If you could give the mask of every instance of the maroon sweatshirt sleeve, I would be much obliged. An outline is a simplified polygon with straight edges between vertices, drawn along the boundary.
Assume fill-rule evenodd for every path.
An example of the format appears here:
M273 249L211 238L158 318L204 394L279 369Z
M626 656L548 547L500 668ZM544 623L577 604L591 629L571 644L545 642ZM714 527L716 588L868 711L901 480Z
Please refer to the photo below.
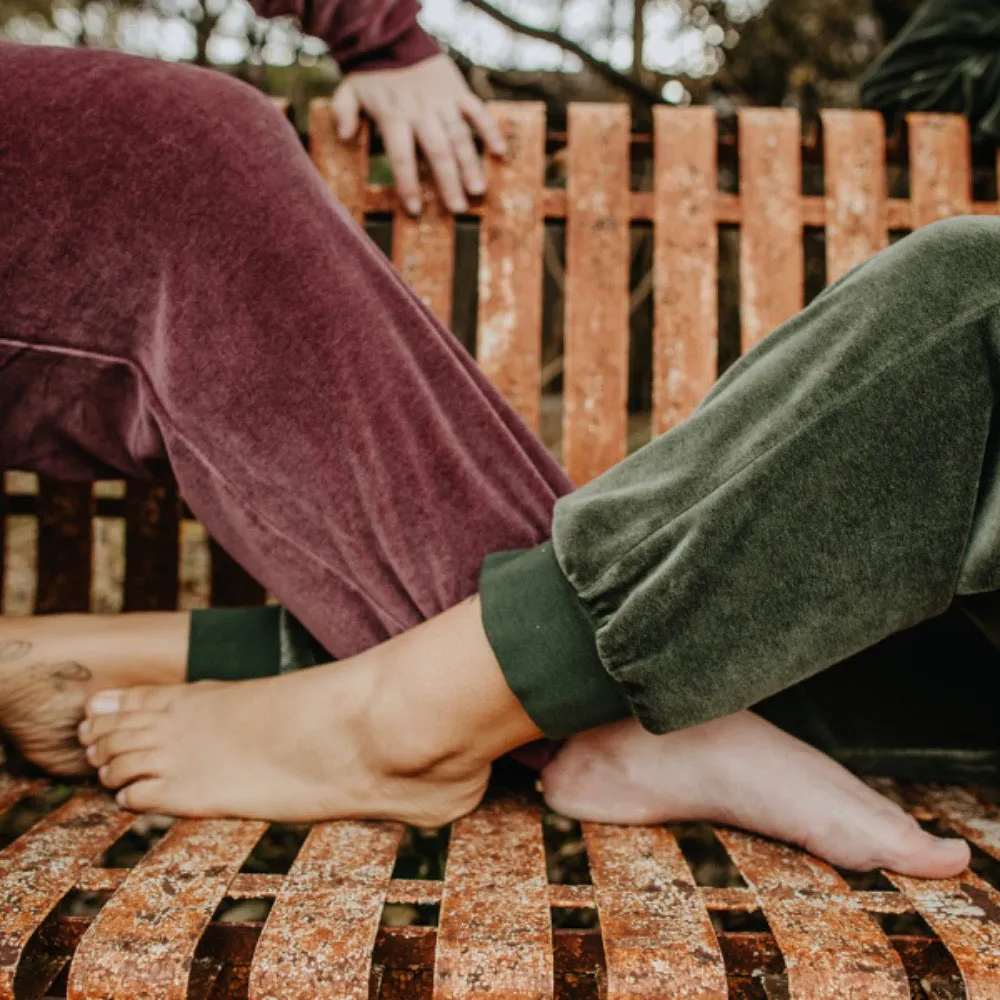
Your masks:
M420 7L419 0L250 0L257 13L266 18L293 16L298 18L303 31L324 40L343 72L406 67L441 52L439 46L418 24L416 18Z

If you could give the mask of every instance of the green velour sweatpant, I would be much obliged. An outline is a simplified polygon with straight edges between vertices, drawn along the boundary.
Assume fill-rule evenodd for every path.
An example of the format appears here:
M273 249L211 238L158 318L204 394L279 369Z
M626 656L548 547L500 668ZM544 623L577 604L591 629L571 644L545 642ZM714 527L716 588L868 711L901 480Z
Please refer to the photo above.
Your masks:
M486 625L502 663L546 732L567 733L592 720L595 701L577 704L573 677L586 662L609 679L606 702L623 689L631 710L647 728L660 734L743 709L909 626L945 611L956 596L1000 588L1000 490L995 409L1000 365L1000 219L962 218L926 227L850 272L728 370L688 420L555 506L552 545L488 562L482 580ZM546 642L545 619L574 622L573 641ZM557 690L532 702L541 673L561 678ZM534 629L515 619L514 607L540 610Z
M854 269L730 368L686 422L650 443L591 484L556 501L551 539L537 548L488 556L479 579L484 626L509 683L545 734L558 738L634 713L646 728L660 733L696 724L751 705L950 607L956 597L1000 589L1000 491L994 414L1000 350L1000 219L961 218L926 227ZM286 614L261 610L271 624L246 631L253 643L240 642L241 616L196 612L191 675L236 677L241 656L270 659L253 674L317 663L324 653ZM227 666L215 655L229 636Z

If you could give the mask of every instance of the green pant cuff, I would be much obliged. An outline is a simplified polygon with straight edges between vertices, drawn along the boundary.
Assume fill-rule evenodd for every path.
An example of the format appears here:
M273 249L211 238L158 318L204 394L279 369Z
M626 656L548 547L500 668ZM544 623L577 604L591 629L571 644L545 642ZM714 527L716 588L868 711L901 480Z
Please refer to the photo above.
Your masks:
M275 606L229 609L216 608L193 610L191 618L187 671L188 681L211 680L237 681L276 675L280 672L280 641L279 632L282 609Z
M593 727L627 717L631 713L622 688L606 670L597 652L593 622L556 560L551 541L536 548L492 555L485 561L480 580L482 619L486 635L505 675L505 679L539 729L551 739L564 738Z

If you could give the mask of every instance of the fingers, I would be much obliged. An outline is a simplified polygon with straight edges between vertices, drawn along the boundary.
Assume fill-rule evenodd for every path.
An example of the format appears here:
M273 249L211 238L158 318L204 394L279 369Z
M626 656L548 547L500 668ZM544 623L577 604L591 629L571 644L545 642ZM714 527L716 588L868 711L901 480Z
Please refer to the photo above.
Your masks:
M453 142L440 118L436 115L424 117L417 125L417 138L426 156L442 199L449 210L456 213L465 211L468 206L455 148Z
M421 195L417 169L414 133L410 124L404 119L395 118L377 122L381 131L397 192L407 212L417 216L421 210Z
M331 101L331 106L336 120L338 137L343 141L351 139L357 134L360 123L360 105L356 94L349 81L345 81L338 88Z
M472 134L466 121L457 115L442 115L443 126L454 155L465 191L474 196L482 195L485 190L485 180L479 156L475 147Z
M488 151L497 156L505 156L507 152L507 144L499 127L486 105L470 92L466 96L461 105L462 112L471 123L484 142Z

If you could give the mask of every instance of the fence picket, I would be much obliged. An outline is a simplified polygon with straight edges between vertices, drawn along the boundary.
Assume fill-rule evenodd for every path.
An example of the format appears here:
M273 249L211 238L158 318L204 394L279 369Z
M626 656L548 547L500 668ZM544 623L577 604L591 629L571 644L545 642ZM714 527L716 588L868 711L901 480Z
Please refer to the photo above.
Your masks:
M654 208L654 305L653 398L653 435L665 432L687 417L716 380L718 359L718 237L715 216L715 199L718 187L715 112L710 108L672 109L658 107L654 112L655 201Z
M545 106L526 103L493 104L493 114L505 135L509 152L504 161L489 157L486 164L488 182L481 223L480 248L477 355L480 366L525 422L535 431L539 429L542 329L542 258L544 233L541 201L544 180Z
M825 158L827 279L830 283L887 245L888 220L884 125L881 116L873 112L827 110L822 113Z
M565 306L565 347L563 448L564 464L571 481L581 486L625 457L627 442L627 391L629 328L629 110L621 105L574 105L569 108Z
M748 108L741 111L739 117L739 157L742 216L740 272L743 352L747 352L769 333L801 310L804 300L804 264L801 177L800 118L796 110Z

